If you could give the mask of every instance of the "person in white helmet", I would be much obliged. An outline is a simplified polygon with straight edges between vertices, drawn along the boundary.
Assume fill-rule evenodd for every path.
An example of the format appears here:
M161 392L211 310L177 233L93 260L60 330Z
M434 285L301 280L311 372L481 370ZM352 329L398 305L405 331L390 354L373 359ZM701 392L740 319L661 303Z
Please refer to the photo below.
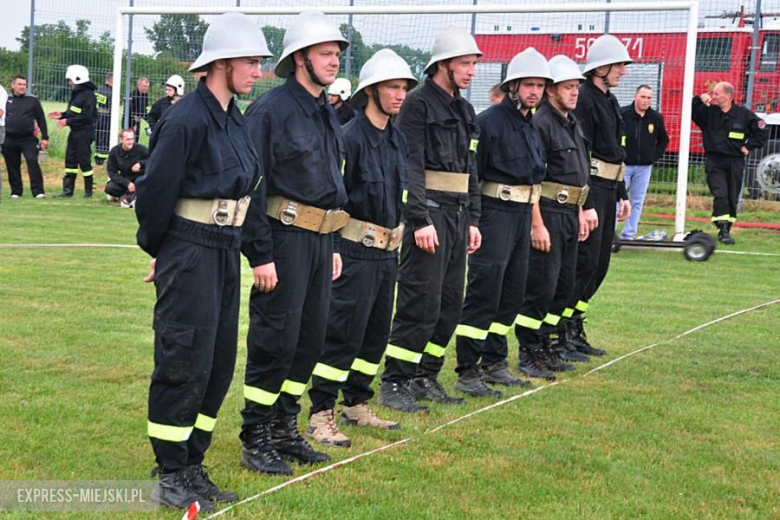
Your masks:
M170 507L185 508L198 501L203 510L215 509L215 501L236 501L236 494L218 489L203 468L204 455L211 443L220 407L232 381L236 357L240 290L240 256L241 230L251 191L264 189L258 155L234 96L248 94L259 77L261 59L271 56L259 26L245 14L229 13L217 17L205 32L202 51L190 68L191 72L206 73L193 92L182 97L158 124L150 142L150 155L145 167L145 174L135 181L138 245L153 258L152 270L145 280L155 282L157 299L154 311L154 366L149 393L148 432L158 466L159 478L151 500Z
M533 122L533 111L543 99L546 84L551 78L547 60L531 46L512 58L500 88L507 95L499 104L485 110L477 118L480 129L480 142L477 157L482 196L482 247L468 258L468 284L460 322L455 332L458 361L456 389L474 397L490 396L501 397L501 393L488 387L486 383L508 386L531 386L528 382L517 379L508 370L506 337L518 313L525 291L530 246L531 210L539 199L540 183L544 175L544 161L539 133Z
M329 461L330 457L313 449L298 430L299 402L324 347L332 284L341 274L341 257L335 251L336 232L348 223L349 215L342 209L348 201L342 175L345 149L342 130L332 106L327 102L325 88L336 80L340 54L349 45L335 23L319 11L304 11L296 17L285 35L283 51L274 73L287 81L254 101L247 110L246 119L261 158L268 195L257 193L252 197L259 202L250 208L242 250L253 270L254 282L250 296L250 321L247 342L248 355L244 389L242 465L254 471L273 474L290 474L292 470L282 459L307 464Z
M350 81L346 78L338 78L328 87L328 98L330 103L336 111L339 122L342 126L355 117L356 112L348 101L351 95L352 87Z
M346 209L351 215L350 223L340 232L339 252L343 260L343 275L334 283L324 352L314 370L309 395L312 403L307 434L320 443L341 446L351 446L351 440L339 430L335 420L335 407L339 391L343 392L341 424L364 426L393 430L399 428L399 423L384 420L376 416L367 403L374 395L371 385L386 347L392 315L398 267L398 250L403 229L401 222L404 190L406 186L407 141L391 121L398 114L408 91L418 84L408 64L391 49L380 49L365 63L360 73L358 88L350 101L358 111L356 117L344 127L346 152L344 179L349 199Z
M629 217L631 208L624 182L625 135L620 106L611 89L617 87L626 70L626 65L633 63L624 44L613 35L606 34L599 37L589 48L583 73L587 79L579 88L580 94L575 114L590 145L591 163L590 193L599 219L599 227L591 232L578 249L578 263L574 293L567 307L567 314L571 312L572 316L564 321L568 337L567 344L586 356L603 356L606 352L589 344L584 329L584 315L592 298L605 278L609 268L612 244L615 232L615 208L618 207L618 221L624 221ZM561 357L575 361L582 361L582 357L574 354L572 348L567 348Z
M524 298L516 319L515 331L520 347L519 370L527 376L552 380L556 377L554 372L573 369L572 365L560 362L559 356L564 337L563 322L566 316L565 310L574 287L578 245L599 225L592 201L588 195L589 165L587 145L578 121L572 114L578 103L579 87L584 79L576 63L566 56L557 55L548 62L552 81L547 87L545 99L534 116L534 124L540 133L544 160L546 165L540 200L532 209L531 246L528 270L529 274Z
M458 323L462 304L467 255L480 248L480 198L476 159L479 131L473 106L459 94L470 85L481 52L472 36L464 29L449 26L438 36L434 44L432 56L424 71L428 76L424 84L409 95L399 114L398 125L409 143L408 181L408 203L404 211L406 227L403 238L396 310L386 354L386 362L378 403L404 412L425 412L429 409L416 400L430 400L441 403L462 403L462 399L449 396L437 379L443 363L445 349Z
M165 91L166 95L155 102L152 106L148 114L146 119L149 126L147 133L151 135L155 127L166 111L181 98L184 94L185 83L182 77L178 75L173 75L165 82Z
M87 68L80 65L72 65L67 68L66 77L72 90L70 99L64 112L55 111L48 114L50 118L58 120L56 126L60 128L67 126L71 129L67 142L65 162L65 174L63 178L63 191L55 197L61 198L73 197L76 177L80 167L84 181L84 198L92 197L93 189L93 172L91 162L91 145L94 138L94 131L97 115L95 92L97 88L90 80Z

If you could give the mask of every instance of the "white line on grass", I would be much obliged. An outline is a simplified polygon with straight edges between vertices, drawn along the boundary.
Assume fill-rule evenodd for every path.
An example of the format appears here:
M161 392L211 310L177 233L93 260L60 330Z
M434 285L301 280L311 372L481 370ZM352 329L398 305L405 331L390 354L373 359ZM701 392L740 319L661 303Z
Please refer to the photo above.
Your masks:
M139 249L138 245L108 244L90 244L85 244L0 244L0 249L8 249L41 248L111 248L134 249Z
M260 497L271 494L285 487L358 460L362 458L408 442L415 438L409 437L318 469L290 480L245 499L233 505L212 514L207 519L218 517L239 505L253 501ZM668 340L657 343L638 349L601 365L583 374L583 377L592 374L617 362L660 345L669 343L710 326L734 317L768 306L780 303L780 299L776 299L749 308L738 311L705 323L679 334ZM492 404L445 423L433 429L426 430L425 434L432 434L446 427L481 413L534 394L544 389L565 383L570 380L565 379L557 382L547 384L522 393Z
M739 255L764 256L769 256L776 257L780 256L780 254L775 253L753 252L743 251L721 250L717 249L713 252L718 253L732 254Z

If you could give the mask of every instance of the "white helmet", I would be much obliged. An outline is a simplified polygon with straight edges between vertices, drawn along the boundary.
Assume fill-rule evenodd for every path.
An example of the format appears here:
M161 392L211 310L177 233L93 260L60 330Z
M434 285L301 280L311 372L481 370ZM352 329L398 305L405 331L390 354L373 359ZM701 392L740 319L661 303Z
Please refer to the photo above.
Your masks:
M443 31L435 40L431 58L423 71L427 74L433 74L437 62L461 56L474 55L481 56L483 53L478 47L476 42L471 34L463 28L457 27L447 27Z
M351 83L348 79L344 78L337 78L330 86L328 90L328 95L338 95L342 101L346 101L350 96L352 91L352 87Z
M259 26L248 16L242 13L233 12L220 15L210 24L205 34L201 53L189 69L190 72L205 72L209 64L217 60L242 57L271 57L272 53L269 50L263 33Z
M356 108L363 107L367 102L367 97L365 88L382 82L397 79L407 79L408 90L414 89L418 82L406 61L390 49L381 49L374 54L362 67L359 78L359 84L357 89L351 100L352 106Z
M508 65L506 77L500 87L502 91L508 92L508 85L511 81L523 78L540 78L552 80L549 66L545 57L533 47L529 47L514 57Z
M183 96L184 92L185 83L182 77L178 75L171 75L168 79L164 85L172 87L176 90L176 95Z
M90 81L89 72L87 68L81 65L72 65L67 68L66 72L65 77L76 85L84 84Z
M601 66L616 64L620 63L629 64L633 62L625 46L619 39L614 36L609 34L605 34L596 39L589 48L585 65L583 72L585 74Z
M298 14L285 34L283 42L283 52L275 68L276 76L286 79L295 69L293 56L295 52L317 44L332 42L337 42L342 51L347 48L349 44L340 31L337 25L319 11L309 10Z
M575 62L565 55L557 55L549 60L549 68L551 73L552 79L555 84L571 80L578 80L581 82L585 81L585 78L580 71L579 67Z

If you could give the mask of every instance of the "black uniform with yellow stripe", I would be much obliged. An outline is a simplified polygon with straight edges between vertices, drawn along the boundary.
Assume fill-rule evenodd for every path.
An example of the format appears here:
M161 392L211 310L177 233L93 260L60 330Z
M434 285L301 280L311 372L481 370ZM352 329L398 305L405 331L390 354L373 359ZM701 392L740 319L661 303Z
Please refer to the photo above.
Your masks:
M483 246L469 257L468 270L468 284L460 322L456 330L457 342L458 372L474 369L482 357L482 365L486 366L505 359L507 354L506 337L520 308L525 291L530 243L530 213L534 195L538 196L538 186L544 175L545 168L539 132L533 123L531 110L524 116L518 109L514 101L508 95L501 103L485 110L477 118L480 130L480 142L477 154L478 173L482 184L482 212L480 222ZM512 190L523 192L522 200L511 201Z
M113 89L111 85L105 84L95 92L97 115L97 121L95 133L95 158L98 163L104 161L108 160L110 148L110 121L111 113L112 93Z
M136 180L136 213L139 224L137 236L139 246L157 260L155 282L157 297L154 314L155 346L155 366L150 387L148 432L160 467L166 472L201 463L211 440L218 412L232 380L236 357L240 287L240 258L241 228L230 224L222 226L179 216L184 203L195 204L206 203L208 216L212 199L237 200L247 196L260 180L258 159L246 125L235 101L231 101L226 112L201 79L196 91L184 96L159 126L152 138L144 175Z
M267 215L265 200L255 204L253 200L265 195L254 194L245 226L242 250L252 268L274 262L278 280L277 289L266 293L252 287L250 298L250 322L247 343L248 354L244 391L243 427L245 431L258 424L268 424L276 417L282 419L299 414L299 402L324 346L331 295L334 242L337 238L332 226L315 232ZM322 210L337 210L348 202L341 171L344 155L343 134L334 110L322 94L316 99L291 75L284 84L272 90L251 104L246 113L254 141L258 149L267 185L268 207L282 198L298 206L304 205Z
M312 403L311 414L334 408L339 390L343 390L345 406L354 406L370 399L374 394L371 385L388 341L398 269L398 247L400 236L387 238L386 232L381 239L368 228L391 230L398 234L402 208L402 197L406 182L407 145L403 136L390 120L385 129L376 128L361 110L344 128L346 152L344 180L349 199L346 209L354 222L344 230L338 244L343 263L343 274L334 282L325 347L319 362L314 368L312 386L309 392ZM347 231L357 227L357 221L362 221L362 239Z
M767 139L766 123L753 112L742 106L734 105L725 113L719 106L706 106L699 97L693 97L692 119L702 131L704 149L707 154L705 169L708 184L714 197L712 215L712 222L726 221L731 222L736 221L738 200L745 166L745 156L740 149L744 146L748 151L763 147Z
M386 368L382 377L383 381L405 382L417 375L435 379L442 366L445 349L458 323L462 306L469 227L479 225L481 203L476 164L476 155L479 133L476 117L472 105L459 95L451 96L430 78L408 96L398 116L398 126L406 137L409 147L408 176L409 180L408 199L404 212L406 226L403 237L396 309L386 356ZM458 190L426 189L426 178L431 171L462 175ZM415 244L414 231L429 225L435 226L439 243L434 255L424 252Z
M83 176L91 182L93 173L91 162L91 145L94 138L94 132L97 115L95 95L96 86L92 83L88 82L83 84L77 85L73 88L66 110L61 113L61 119L66 119L70 131L67 141L65 163L65 176L74 179L80 168Z

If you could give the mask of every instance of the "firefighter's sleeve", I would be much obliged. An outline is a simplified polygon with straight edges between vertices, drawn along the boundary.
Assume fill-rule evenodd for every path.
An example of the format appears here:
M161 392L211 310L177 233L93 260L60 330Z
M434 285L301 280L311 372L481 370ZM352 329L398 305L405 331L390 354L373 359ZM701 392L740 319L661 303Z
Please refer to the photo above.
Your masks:
M252 268L273 262L273 237L269 218L266 213L267 203L267 192L269 176L273 174L274 165L272 137L274 133L271 120L266 111L254 105L249 108L245 116L252 139L259 157L259 181L257 181L251 194L251 201L242 230L242 243L241 250Z
M36 99L36 102L34 110L34 117L40 129L41 135L42 140L49 140L48 128L45 115L40 101Z
M82 91L82 95L77 96L66 112L62 114L62 119L67 119L67 125L73 127L81 126L89 124L91 120L95 102L94 95L91 91Z
M426 137L425 133L426 119L426 109L424 104L417 99L413 99L409 104L403 104L399 117L398 126L407 140L409 153L408 163L408 183L407 202L404 212L407 221L414 230L433 224L428 209L425 203L426 198L425 181L425 149Z
M705 128L707 124L707 107L701 100L698 96L694 96L692 102L692 119L695 124L701 129Z
M766 144L768 137L768 132L765 121L754 114L751 114L751 118L748 127L748 138L745 145L748 150L763 148Z
M480 185L478 173L477 156L480 134L478 128L475 135L470 136L470 142L468 155L469 175L469 225L478 227L481 215L481 202Z

